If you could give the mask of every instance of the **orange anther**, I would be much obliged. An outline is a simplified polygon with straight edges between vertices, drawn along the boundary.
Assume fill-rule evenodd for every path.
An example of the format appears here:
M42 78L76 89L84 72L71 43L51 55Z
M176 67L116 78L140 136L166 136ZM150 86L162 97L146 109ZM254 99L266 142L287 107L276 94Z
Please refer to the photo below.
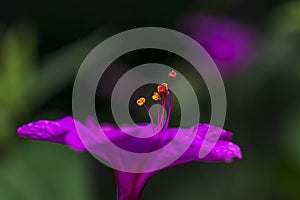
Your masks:
M160 85L157 87L158 94L159 93L166 96L167 94L168 96L168 87L166 83L164 83Z
M159 94L160 93L154 92L152 96L152 99L155 101L161 100L161 98Z
M138 105L139 106L143 106L146 101L146 99L142 97L140 98L136 101L137 106Z

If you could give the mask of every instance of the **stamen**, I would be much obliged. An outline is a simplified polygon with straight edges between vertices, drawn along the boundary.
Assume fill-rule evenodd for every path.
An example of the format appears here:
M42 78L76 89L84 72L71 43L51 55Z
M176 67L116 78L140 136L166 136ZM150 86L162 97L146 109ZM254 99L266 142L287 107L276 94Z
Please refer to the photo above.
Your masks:
M139 106L143 106L145 104L146 100L144 97L140 97L136 102L137 105Z
M162 125L164 120L164 116L166 107L167 97L165 97L164 99L163 97L162 104L162 108L163 106L160 119L158 126L159 128L159 130Z
M144 107L146 110L150 119L153 129L153 133L155 131L154 128L155 128L153 119L149 110L145 103L146 101L147 100L143 97L139 97L141 98L137 99L136 104L139 106L144 106Z
M160 119L160 109L159 108L161 107L157 104L159 103L156 103L157 107L157 120L158 128L157 126L158 130L160 129L159 125Z
M168 86L167 83L162 83L161 85L165 87L166 89L167 90L168 90Z
M163 83L157 87L157 92L154 92L152 96L152 99L157 102L162 99L162 111L160 116L159 114L160 110L158 105L158 117L157 121L158 123L157 127L159 131L161 126L163 127L163 133L168 128L169 120L170 122L170 117L172 106L172 79L176 79L175 78L177 74L175 71L171 71L168 75L168 76L170 79L170 96L168 86L166 83ZM149 110L145 103L146 101L147 100L143 97L140 97L136 102L138 106L144 106L148 114L151 121L151 123L153 127L153 131L155 131L155 128L153 119ZM168 103L167 118L165 122L166 123L163 123L164 119L164 113L166 109L166 105L168 99L169 100Z
M154 92L152 96L152 98L154 101L158 101L162 99L161 98L159 94L160 93Z
M169 92L168 91L168 87L166 83L163 83L157 87L157 89L158 93L164 95L162 96L167 96Z
M153 119L149 110L147 106L146 105L145 103L144 106L147 112L150 119L153 130L153 133L155 131L155 127Z

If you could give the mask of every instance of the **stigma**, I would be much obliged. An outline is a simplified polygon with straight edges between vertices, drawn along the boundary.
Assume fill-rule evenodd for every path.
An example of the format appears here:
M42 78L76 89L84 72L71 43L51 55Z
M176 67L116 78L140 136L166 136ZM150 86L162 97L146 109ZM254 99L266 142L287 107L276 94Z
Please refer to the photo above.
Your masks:
M171 71L168 75L168 76L170 79L174 79L176 77L177 73L175 71Z

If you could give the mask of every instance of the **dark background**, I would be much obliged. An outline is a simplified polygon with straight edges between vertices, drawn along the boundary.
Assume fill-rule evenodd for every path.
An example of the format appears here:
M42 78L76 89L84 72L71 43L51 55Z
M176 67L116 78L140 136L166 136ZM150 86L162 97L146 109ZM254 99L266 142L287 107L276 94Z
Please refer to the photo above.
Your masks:
M190 163L168 169L154 175L145 188L142 199L210 199L214 200L241 199L279 199L300 199L300 106L299 102L300 62L299 56L300 46L300 1L266 1L219 0L203 1L199 0L179 1L47 1L13 1L1 1L0 9L0 199L9 200L19 199L26 200L55 199L59 200L68 199L78 200L115 199L115 185L113 171L100 163L87 153L79 154L64 146L45 142L24 140L16 136L16 129L25 123L42 119L54 119L72 114L72 86L78 68L89 51L104 39L118 32L132 28L147 26L157 26L178 30L197 38L184 29L183 18L190 13L197 13L215 17L234 20L254 30L259 39L254 44L256 55L247 66L228 74L222 73L227 93L228 106L227 118L224 128L234 133L234 141L242 148L243 160L235 160L232 164L216 163ZM125 72L129 66L155 61L172 64L187 75L191 74L189 70L181 67L183 62L165 52L144 51L126 55L117 61L126 67L118 70ZM192 75L195 87L199 87L200 108L204 110L203 121L208 122L210 102L204 87L196 81L198 77ZM100 113L106 113L104 121L113 122L111 114L105 109L109 104L108 98L99 93L97 108ZM147 121L147 116L137 114ZM117 80L117 76L106 81ZM174 118L174 125L179 115Z

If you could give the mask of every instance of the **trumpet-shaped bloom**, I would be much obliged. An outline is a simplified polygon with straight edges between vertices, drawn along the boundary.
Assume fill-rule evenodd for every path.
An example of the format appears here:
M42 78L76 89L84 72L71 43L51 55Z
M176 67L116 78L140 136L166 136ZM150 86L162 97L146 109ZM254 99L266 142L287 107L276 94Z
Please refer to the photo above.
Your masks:
M142 173L135 173L127 172L115 169L117 184L117 195L119 200L135 200L139 199L145 184L150 177L158 171L172 166L188 162L196 161L211 162L230 162L235 158L239 159L242 157L240 149L237 145L231 142L232 137L232 133L226 131L220 128L205 124L199 124L189 129L173 128L168 128L172 103L172 97L171 86L169 91L167 84L161 84L151 98L155 101L162 101L163 108L167 106L166 101L169 100L168 107L168 115L165 123L163 123L164 115L163 111L160 118L155 126L150 113L148 112L152 122L153 126L142 126L144 125L118 127L111 124L102 124L101 128L112 143L121 148L128 151L138 153L144 153L154 151L163 147L174 140L175 147L170 151L162 151L158 158L152 161L153 165L157 165L165 159L175 157L175 161L159 170ZM42 120L24 125L18 129L17 134L21 137L36 140L40 140L62 144L68 146L77 151L84 151L91 150L82 141L74 123L80 124L81 128L85 135L94 135L99 132L100 127L96 124L94 120L89 119L84 123L77 121L70 116L54 121ZM117 165L122 165L122 160L127 158L118 158L118 155L111 156L109 151L98 152L98 156L110 162L112 166ZM143 133L152 131L157 129L158 133L148 138L139 138L126 134L129 132ZM199 152L205 141L209 143L214 143L212 148L205 157L199 158ZM195 136L186 151L178 157L178 152L181 147L186 145L186 143L190 138L191 132L195 132ZM144 106L147 111L149 111L146 105L146 99L142 97L137 100L137 106ZM96 144L91 144L98 146L105 146L107 141L95 140ZM136 163L137 167L142 167L145 160L141 160ZM177 75L173 73L169 76L171 80ZM182 132L179 137L175 137L178 131Z

